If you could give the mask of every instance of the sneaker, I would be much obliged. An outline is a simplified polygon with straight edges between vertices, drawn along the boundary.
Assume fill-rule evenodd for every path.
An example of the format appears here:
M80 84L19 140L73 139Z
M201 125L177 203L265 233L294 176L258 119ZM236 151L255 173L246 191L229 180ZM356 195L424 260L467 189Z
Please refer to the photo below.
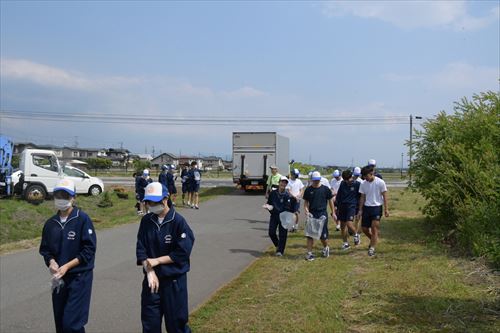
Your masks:
M297 230L296 226L294 225L290 231L292 233L296 232Z
M182 204L184 207L186 204L186 203L183 199Z
M324 257L326 258L330 256L330 249L327 245L327 247L325 247L322 251L323 258Z
M307 253L306 258L305 256L305 260L309 261L313 261L315 260L315 256L311 253Z
M199 206L197 205L194 206L195 209L199 209Z
M196 207L194 206L196 205L192 204L191 203L190 208L194 209Z
M355 234L354 237L354 245L356 245L356 246L360 244L361 243L360 240L359 234Z
M375 249L372 247L370 247L368 251L368 256L375 256Z
M280 257L284 256L283 255L281 252L277 251L275 254L275 256Z
M336 231L340 231L341 227L340 229L340 225L336 225Z
M344 243L341 248L342 250L346 250L350 249L350 247L349 243Z

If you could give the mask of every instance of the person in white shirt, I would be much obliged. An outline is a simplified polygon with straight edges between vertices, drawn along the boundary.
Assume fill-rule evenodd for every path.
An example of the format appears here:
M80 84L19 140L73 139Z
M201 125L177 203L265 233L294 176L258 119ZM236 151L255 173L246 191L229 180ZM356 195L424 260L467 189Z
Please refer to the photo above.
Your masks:
M330 183L330 187L334 196L334 197L333 201L335 202L335 198L337 194L339 188L342 181L341 174L340 172L337 168L333 173L332 175L332 179ZM336 231L340 231L341 227L340 223L337 219L335 220L336 224ZM338 213L336 205L335 208L335 215L338 216Z
M361 194L359 205L359 211L358 215L362 216L362 228L364 233L370 240L370 244L368 252L369 256L375 256L375 247L377 244L380 225L380 221L382 217L382 209L386 218L389 216L387 193L387 188L385 182L381 179L375 176L373 167L369 166L365 166L361 171L365 181L360 186L359 191Z
M291 195L296 198L296 202L295 213L297 216L294 227L290 232L295 232L298 228L299 217L300 209L300 201L303 195L305 188L304 184L302 182L299 178L300 173L298 169L292 169L291 172L287 187L286 188Z
M361 219L359 215L358 216L359 210L359 206L356 207L356 212L354 220L354 227L356 232L360 237L361 235L360 231L361 227L360 223ZM353 171L353 180L359 182L361 185L364 181L361 178L361 168L359 167L355 167Z

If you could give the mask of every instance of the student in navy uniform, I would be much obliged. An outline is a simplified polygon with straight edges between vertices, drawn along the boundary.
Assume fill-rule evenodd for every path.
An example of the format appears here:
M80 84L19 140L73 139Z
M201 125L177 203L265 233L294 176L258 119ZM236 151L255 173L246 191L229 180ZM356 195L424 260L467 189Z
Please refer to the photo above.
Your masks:
M138 199L140 203L140 207L141 209L139 214L141 215L146 213L146 208L143 201L144 201L144 197L145 189L148 184L152 182L152 180L149 175L150 175L149 171L148 169L144 169L142 175L136 179L136 196Z
M187 164L182 167L181 176L180 174L181 179L182 189L182 204L185 205L186 205L185 198L185 196L188 191L188 184L187 180L188 170Z
M88 322L93 276L94 261L96 249L96 236L93 224L88 215L74 205L75 201L75 185L70 179L61 179L54 189L54 203L58 213L45 222L39 252L43 257L55 282L61 283L60 287L52 291L52 299L56 333L85 333L84 327Z
M188 204L192 208L199 209L199 192L201 180L201 171L197 167L197 161L191 162L191 167L188 173Z
M378 242L378 237L380 225L380 221L382 217L382 210L387 218L389 214L388 208L387 189L385 182L380 178L375 176L373 167L369 166L365 166L361 171L365 180L361 185L359 191L361 194L359 205L359 214L362 218L362 228L364 233L370 240L368 255L373 257L375 254L375 247Z
M359 213L359 205L357 205L356 208L356 214L354 219L354 223L355 232L359 237L358 241L361 242L361 233L360 235L361 227L361 219L358 213ZM353 170L353 180L362 184L364 180L362 180L361 173L361 168L356 166ZM359 197L358 199L358 204L359 202ZM349 234L352 236L350 232Z
M303 198L304 202L304 207L306 218L310 214L315 218L320 218L324 215L326 219L323 228L320 239L324 247L322 251L323 257L329 257L330 253L330 249L328 245L328 238L329 234L328 229L328 214L327 210L329 205L332 212L331 215L335 220L334 208L332 199L333 195L332 191L326 186L321 184L321 175L318 171L314 171L311 175L312 184L305 190ZM312 262L315 258L312 251L314 241L312 237L307 237L307 254L305 259Z
M170 165L169 167L168 165L167 176L167 184L166 186L169 193L173 205L175 206L176 204L177 193L177 189L175 185L175 178L174 174L175 170L175 166L174 165Z
M167 333L191 333L188 323L188 302L187 279L186 273L190 270L190 256L194 241L194 236L185 219L167 204L169 194L165 186L157 182L147 185L144 199L150 212L142 218L138 232L136 249L137 265L143 266L144 279L142 284L141 303L141 319L144 333L161 333L162 317L164 318Z
M336 194L335 199L336 206L338 210L338 215L337 217L340 222L343 241L342 250L346 250L350 248L348 240L348 230L354 234L354 244L358 246L360 242L359 237L354 227L353 223L358 205L360 195L359 191L360 183L356 181L352 178L352 173L349 169L342 172L342 177L343 181L341 182Z
M295 212L297 207L296 208L297 200L287 191L288 179L282 175L279 182L278 189L270 192L267 202L267 205L272 206L270 219L268 233L276 249L276 256L283 256L287 239L288 230L281 225L280 214L285 211ZM276 229L278 229L278 236L276 236Z
M161 170L162 170L160 174L159 173L158 182L160 183L168 188L167 185L167 175L169 167L169 166L166 165L162 165Z

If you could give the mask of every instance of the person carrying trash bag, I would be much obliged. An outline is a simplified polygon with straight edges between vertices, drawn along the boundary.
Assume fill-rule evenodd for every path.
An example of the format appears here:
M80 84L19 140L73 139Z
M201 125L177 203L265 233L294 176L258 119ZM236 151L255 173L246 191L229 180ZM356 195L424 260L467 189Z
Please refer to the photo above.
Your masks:
M284 253L287 239L288 229L283 226L279 215L284 212L288 212L295 213L296 205L296 198L291 195L286 189L289 180L283 176L279 179L278 189L270 192L267 202L267 204L263 206L268 209L271 215L270 218L268 233L271 240L276 248L276 252L275 255L281 257ZM276 234L276 229L278 229L278 237ZM292 228L294 223L288 227Z
M311 176L312 185L305 189L303 198L304 202L304 208L306 219L310 218L321 219L321 217L325 217L320 238L320 240L324 247L322 251L323 257L327 258L330 254L330 249L328 243L328 214L327 210L329 205L332 212L331 215L335 220L334 208L332 199L333 195L332 191L326 186L321 184L321 175L318 171L314 171ZM313 261L315 257L312 251L314 239L306 234L307 242L307 253L305 259L308 261Z
M150 212L142 218L137 235L136 253L137 265L142 266L144 275L141 297L141 320L144 333L161 333L162 317L164 317L166 330L169 333L191 333L188 323L188 306L187 273L190 269L190 255L195 239L192 231L186 221L174 208L169 206L169 194L167 188L158 182L153 182L146 187L144 200Z
M55 215L45 222L39 252L42 256L52 275L52 299L55 324L57 333L84 333L88 320L93 278L94 263L96 248L96 236L93 224L89 216L75 205L75 184L69 179L64 178L57 183L53 191L55 208L59 211Z

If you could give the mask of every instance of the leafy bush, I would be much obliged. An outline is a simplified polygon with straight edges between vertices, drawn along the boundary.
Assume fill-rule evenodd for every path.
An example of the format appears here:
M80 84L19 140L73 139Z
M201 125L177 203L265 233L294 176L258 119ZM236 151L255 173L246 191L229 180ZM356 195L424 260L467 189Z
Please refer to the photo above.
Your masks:
M415 159L412 164L411 172L414 177L414 187L429 201L423 211L449 230L457 230L458 245L469 253L478 256L484 256L500 267L500 182L500 95L494 92L487 92L472 96L472 100L465 98L455 103L454 114L448 115L442 111L436 118L424 122L422 131L415 131L415 141L413 145Z
M88 168L91 169L97 170L98 169L109 169L112 165L112 161L108 159L104 158L88 158L86 161L88 165Z

